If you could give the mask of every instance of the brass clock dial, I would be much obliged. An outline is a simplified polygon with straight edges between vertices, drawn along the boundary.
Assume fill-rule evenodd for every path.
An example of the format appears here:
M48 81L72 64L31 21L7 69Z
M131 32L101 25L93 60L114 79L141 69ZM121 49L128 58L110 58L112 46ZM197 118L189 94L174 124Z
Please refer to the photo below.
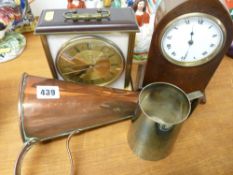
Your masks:
M112 42L104 38L95 36L81 36L83 37L78 37L71 40L65 44L57 54L56 63L57 70L64 80L75 82L79 82L88 84L105 85L109 84L115 81L122 73L124 69L125 65L125 60L119 48Z

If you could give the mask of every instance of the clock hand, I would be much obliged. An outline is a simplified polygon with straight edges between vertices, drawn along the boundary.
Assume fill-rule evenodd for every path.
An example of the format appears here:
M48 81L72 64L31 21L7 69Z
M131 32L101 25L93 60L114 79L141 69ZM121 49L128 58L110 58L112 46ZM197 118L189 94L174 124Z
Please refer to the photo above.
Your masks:
M186 52L185 51L185 55L181 58L183 59L186 59L188 55L190 47L193 45L193 34L194 36L193 27L192 25L192 30L190 34L191 38L188 42L189 47L188 48Z
M194 44L193 39L194 32L193 31L193 27L192 25L192 30L190 34L191 38L188 42L189 47L188 48L184 56L185 57L181 57L184 59L188 58L187 57L191 46Z
M86 68L81 69L68 72L62 74L65 75L76 73L83 72L93 67L95 65L89 64L91 65L89 65L82 66Z
M189 46L185 54L182 58L182 59L186 59L188 55L189 51L191 45L189 43Z
M193 27L192 25L192 30L190 34L191 36L191 38L188 42L189 46L193 45L193 38L194 32L193 31Z

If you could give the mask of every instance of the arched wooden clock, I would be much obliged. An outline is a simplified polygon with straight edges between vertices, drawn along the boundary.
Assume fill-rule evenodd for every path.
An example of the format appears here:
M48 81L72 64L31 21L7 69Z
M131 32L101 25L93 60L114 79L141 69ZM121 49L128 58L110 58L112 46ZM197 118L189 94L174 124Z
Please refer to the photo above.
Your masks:
M43 11L39 19L38 24L35 30L35 33L41 36L43 47L44 47L48 62L54 78L67 81L105 86L121 89L125 89L130 87L132 59L134 45L135 33L139 30L135 18L133 10L131 8L117 9L83 9L69 10L65 9L47 10Z
M148 59L145 75L143 83L144 86L152 82L163 81L175 84L187 92L191 92L197 90L204 92L207 85L231 43L233 35L233 30L232 21L228 11L223 1L217 0L178 0L174 1L166 0L162 0L158 7L155 22L155 30L153 34Z

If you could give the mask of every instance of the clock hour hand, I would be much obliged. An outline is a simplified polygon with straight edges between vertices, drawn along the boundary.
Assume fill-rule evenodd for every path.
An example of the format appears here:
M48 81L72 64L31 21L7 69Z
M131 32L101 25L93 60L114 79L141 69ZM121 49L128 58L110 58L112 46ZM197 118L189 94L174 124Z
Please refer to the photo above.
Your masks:
M193 27L192 25L192 30L190 34L191 38L188 42L188 46L189 45L187 50L185 54L182 58L182 59L186 59L188 55L190 48L193 44L194 43L193 40L194 31L193 33Z
M194 32L193 31L193 27L192 25L192 30L190 34L191 38L188 42L189 46L193 45L193 38Z
M192 25L192 30L190 34L191 37L189 41L188 42L188 46L189 44L187 51L186 50L185 54L181 59L185 60L187 58L189 51L190 48L193 44L193 38L194 32L193 31L193 27Z

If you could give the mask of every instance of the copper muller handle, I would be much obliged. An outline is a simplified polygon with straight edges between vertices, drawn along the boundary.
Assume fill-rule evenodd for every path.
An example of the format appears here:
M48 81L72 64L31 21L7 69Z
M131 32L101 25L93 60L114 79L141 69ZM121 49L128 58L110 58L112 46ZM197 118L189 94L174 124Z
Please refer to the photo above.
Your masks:
M21 175L21 169L23 161L23 159L28 151L30 150L33 145L38 143L39 141L37 139L33 138L31 139L25 143L24 144L24 145L16 161L14 171L14 175Z
M78 11L77 10L73 11L69 11L64 13L63 15L65 19L70 20L70 19L74 21L83 20L87 21L91 20L95 20L99 21L105 18L109 18L110 16L110 11L106 9L98 9L96 13L78 13Z
M31 148L34 145L40 142L38 139L34 138L31 139L25 143L24 144L24 145L16 161L14 171L14 175L21 175L22 173L21 174L23 160L26 154ZM71 132L67 138L66 143L66 147L67 151L70 161L70 175L74 175L74 164L71 151L70 150L70 140L72 136L79 133L80 131L81 130L77 130L72 132Z

